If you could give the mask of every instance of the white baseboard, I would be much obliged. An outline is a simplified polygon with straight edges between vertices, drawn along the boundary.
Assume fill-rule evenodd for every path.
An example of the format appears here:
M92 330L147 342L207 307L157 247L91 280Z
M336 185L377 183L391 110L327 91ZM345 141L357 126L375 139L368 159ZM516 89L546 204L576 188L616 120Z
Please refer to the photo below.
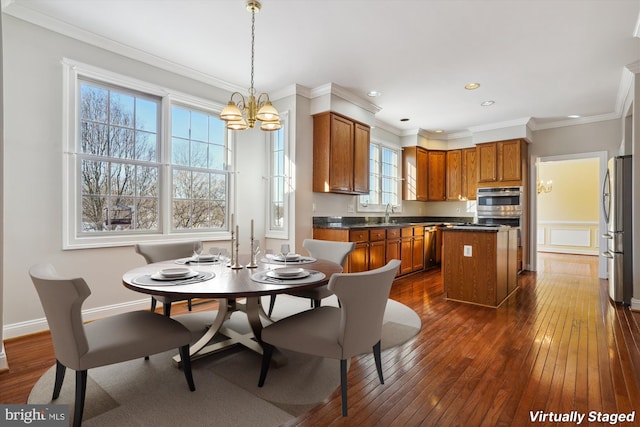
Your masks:
M135 310L146 309L150 308L150 298L146 297L144 299L106 306L89 309L82 311L83 320L88 321L106 317L113 315ZM33 333L44 331L49 329L46 318L40 318L27 321L4 325L3 330L3 339L13 338ZM4 353L4 347L3 352L0 356L0 370L2 367L2 362L1 358Z
M599 252L596 250L588 250L572 249L560 248L552 247L542 248L538 245L538 252L562 253L566 254L587 255L593 255L598 256Z

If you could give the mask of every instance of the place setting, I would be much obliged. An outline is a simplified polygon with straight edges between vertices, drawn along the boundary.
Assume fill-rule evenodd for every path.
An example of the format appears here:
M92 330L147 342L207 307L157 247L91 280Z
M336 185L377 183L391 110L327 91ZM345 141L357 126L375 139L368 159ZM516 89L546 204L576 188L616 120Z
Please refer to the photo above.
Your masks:
M262 283L285 284L291 285L298 284L303 284L313 282L324 279L325 275L321 272L297 267L284 267L271 270L261 271L254 273L251 277L252 280Z
M226 254L226 250L218 247L211 247L207 253L205 253L201 243L197 242L194 246L194 254L190 257L175 259L175 264L188 265L214 265L220 263L225 263L229 262L229 258Z
M215 277L215 273L208 271L199 271L186 267L170 267L159 270L155 273L141 275L133 279L134 284L148 286L161 286L184 285L203 282L212 278Z
M309 256L303 256L299 254L291 252L289 244L282 244L281 247L280 253L276 254L266 254L260 261L264 263L285 265L296 264L308 264L317 261L317 259Z

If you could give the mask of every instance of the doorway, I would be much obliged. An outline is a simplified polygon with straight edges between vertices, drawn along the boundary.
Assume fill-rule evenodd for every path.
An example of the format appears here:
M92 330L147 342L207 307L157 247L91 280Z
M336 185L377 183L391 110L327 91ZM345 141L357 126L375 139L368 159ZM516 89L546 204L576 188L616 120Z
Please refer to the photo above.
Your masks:
M602 236L606 231L606 225L602 212L601 184L607 168L607 152L595 152L569 155L536 158L534 172L532 176L532 216L536 219L532 220L532 263L536 263L538 252L577 254L599 256L598 277L607 278L607 263L600 250L606 244Z

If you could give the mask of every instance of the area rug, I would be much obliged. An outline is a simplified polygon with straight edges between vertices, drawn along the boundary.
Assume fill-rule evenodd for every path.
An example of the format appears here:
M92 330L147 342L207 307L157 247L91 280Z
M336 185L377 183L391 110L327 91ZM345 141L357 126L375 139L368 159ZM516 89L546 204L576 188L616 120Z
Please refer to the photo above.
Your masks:
M193 361L192 366L196 392L189 392L182 371L173 367L171 361L172 351L152 356L148 361L141 359L89 370L83 425L88 426L237 426L278 426L302 414L324 399L340 385L339 361L309 356L283 350L288 364L279 368L271 368L264 387L257 388L261 356L247 349L238 347L211 356ZM419 332L421 323L417 314L403 304L389 299L385 314L382 343L382 350L405 343ZM72 413L76 375L69 369L64 381L60 398L51 402L55 370L53 366L38 381L32 390L28 400L29 404L68 404ZM272 317L278 319L309 308L309 300L279 294ZM215 317L214 312L188 314L174 317L193 331L195 337L202 333L205 325ZM234 313L227 324L242 333L249 330L243 313ZM334 297L323 300L323 305L338 305ZM265 297L263 304L269 304Z

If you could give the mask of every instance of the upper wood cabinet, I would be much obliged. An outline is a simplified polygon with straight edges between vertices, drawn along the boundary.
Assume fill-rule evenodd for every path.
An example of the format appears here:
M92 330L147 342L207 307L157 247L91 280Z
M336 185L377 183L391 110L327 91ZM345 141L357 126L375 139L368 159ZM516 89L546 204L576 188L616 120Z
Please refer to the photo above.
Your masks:
M427 172L428 168L427 149L417 146L403 147L402 157L403 161L402 171L403 175L403 200L424 201L428 201L427 186Z
M462 150L462 189L463 197L465 197L469 200L476 200L477 194L477 152L477 148L468 148Z
M519 139L514 140L510 140L487 143L477 144L478 182L481 186L504 185L510 185L521 186L526 179L525 175L527 148L526 141Z
M313 159L313 192L328 192L348 194L369 194L369 155L370 127L335 113L328 112L314 116Z
M427 195L429 201L443 201L447 199L446 176L446 151L427 150L428 167L427 182Z
M464 197L463 192L463 163L462 150L451 150L446 152L446 173L447 200L460 200L461 197Z

